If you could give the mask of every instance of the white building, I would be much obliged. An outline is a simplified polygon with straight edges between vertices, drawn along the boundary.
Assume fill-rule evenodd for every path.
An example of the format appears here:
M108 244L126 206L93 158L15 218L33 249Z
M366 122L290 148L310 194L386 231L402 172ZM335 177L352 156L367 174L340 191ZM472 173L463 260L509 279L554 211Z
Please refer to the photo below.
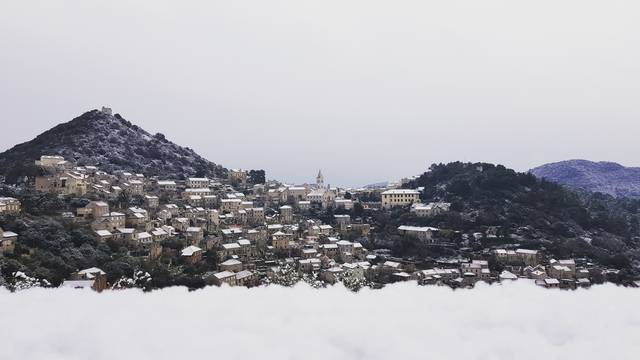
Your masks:
M382 202L382 209L389 209L394 207L398 207L407 206L419 201L419 191L411 189L395 189L386 191L381 194Z

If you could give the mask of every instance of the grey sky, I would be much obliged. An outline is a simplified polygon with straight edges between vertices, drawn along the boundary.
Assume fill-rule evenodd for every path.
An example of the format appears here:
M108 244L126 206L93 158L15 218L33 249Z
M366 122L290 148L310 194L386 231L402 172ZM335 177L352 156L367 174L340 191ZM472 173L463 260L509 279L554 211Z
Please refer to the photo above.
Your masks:
M640 4L636 1L550 0L534 1L495 0L407 1L345 0L203 1L4 1L0 2L0 107L2 111L0 149L4 150L87 110L107 104L131 121L152 132L160 131L179 144L191 147L209 159L228 167L265 168L270 178L299 182L312 180L320 167L332 185L358 185L420 173L431 163L458 160L497 162L521 170L547 162L573 158L614 161L637 166L640 102Z

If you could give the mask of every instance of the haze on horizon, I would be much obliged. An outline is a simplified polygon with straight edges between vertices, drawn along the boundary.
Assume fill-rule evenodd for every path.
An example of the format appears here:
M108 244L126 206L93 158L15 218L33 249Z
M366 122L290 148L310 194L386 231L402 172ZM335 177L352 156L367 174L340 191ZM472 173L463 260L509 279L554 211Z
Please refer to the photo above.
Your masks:
M639 2L628 0L515 1L511 0L394 1L362 0L316 2L304 0L244 1L106 1L86 2L51 0L43 1L5 1L0 4L0 106L3 110L0 152L29 139L59 123L68 121L86 111L106 105L149 132L163 132L169 139L227 167L264 168L268 177L293 182L312 181L321 167L329 184L356 186L421 173L432 163L458 160L500 163L521 171L552 161L576 158L614 161L637 167L639 151L640 44Z

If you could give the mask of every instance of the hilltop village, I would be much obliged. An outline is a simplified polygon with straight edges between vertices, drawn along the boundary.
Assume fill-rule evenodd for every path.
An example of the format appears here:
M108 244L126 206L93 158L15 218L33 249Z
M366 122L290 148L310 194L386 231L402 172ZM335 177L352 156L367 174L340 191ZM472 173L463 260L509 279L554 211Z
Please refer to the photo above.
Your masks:
M266 180L263 171L229 170L225 178L190 177L183 179L170 179L126 172L107 173L94 166L78 166L60 156L47 155L33 161L40 175L26 179L16 193L33 192L61 199L65 207L52 216L71 228L90 229L91 241L108 246L148 267L159 264L170 274L188 273L191 280L184 285L194 288L208 285L255 286L270 284L292 285L302 280L317 288L342 281L349 289L357 290L364 286L381 287L385 284L403 281L414 281L421 285L445 285L457 288L472 287L478 281L491 282L527 279L542 287L573 289L607 281L619 282L620 270L595 264L586 258L554 258L541 249L528 249L515 242L483 247L487 240L498 238L500 230L494 227L468 233L456 230L400 223L392 229L395 241L418 244L432 256L399 256L386 246L380 218L387 216L429 219L450 212L451 204L440 201L425 202L421 188L406 188L411 179L379 188L344 189L328 186L320 170L313 184L291 185ZM130 287L150 288L154 275L142 268L111 274L96 263L84 269L78 268L60 280L59 287L92 288L98 291ZM0 231L0 259L25 260L38 255L38 246L21 244L21 230L5 226ZM3 271L5 285L17 288L33 286L54 286L52 282L19 269ZM20 197L0 197L0 215L8 225L10 219L31 218L21 207ZM22 231L29 232L28 226L22 226Z

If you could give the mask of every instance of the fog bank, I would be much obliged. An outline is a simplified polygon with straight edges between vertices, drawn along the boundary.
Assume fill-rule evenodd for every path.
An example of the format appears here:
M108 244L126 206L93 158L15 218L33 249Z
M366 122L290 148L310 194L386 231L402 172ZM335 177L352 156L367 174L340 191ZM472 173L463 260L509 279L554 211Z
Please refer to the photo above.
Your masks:
M595 359L607 354L610 359L633 359L639 354L640 313L636 310L640 299L640 291L606 285L572 292L545 290L523 282L493 286L481 285L473 290L454 291L443 287L419 287L412 284L394 285L378 291L366 290L354 294L338 286L318 291L302 286L294 288L271 287L254 289L236 288L209 288L194 292L173 288L146 294L136 291L106 292L101 294L71 289L35 289L16 293L0 292L0 336L3 340L0 355L1 359L169 359L184 358L253 359L391 359Z

